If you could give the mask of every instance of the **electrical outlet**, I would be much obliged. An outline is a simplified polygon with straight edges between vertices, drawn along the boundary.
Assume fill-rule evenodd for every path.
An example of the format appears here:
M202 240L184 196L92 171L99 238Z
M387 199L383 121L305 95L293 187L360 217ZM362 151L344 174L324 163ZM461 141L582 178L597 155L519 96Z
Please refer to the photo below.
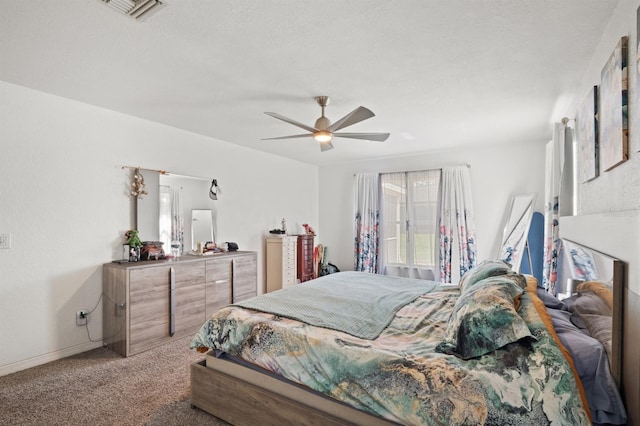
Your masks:
M0 234L0 249L10 249L11 247L11 234L3 233L4 234Z
M82 326L87 324L88 311L84 310L81 310L76 312L76 323L78 326Z

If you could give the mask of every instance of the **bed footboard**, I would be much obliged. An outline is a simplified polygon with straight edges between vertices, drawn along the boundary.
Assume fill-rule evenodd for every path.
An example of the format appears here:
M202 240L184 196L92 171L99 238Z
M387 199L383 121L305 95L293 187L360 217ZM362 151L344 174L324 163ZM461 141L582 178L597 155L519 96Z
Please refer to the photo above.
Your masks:
M390 425L395 424L354 409L338 402L334 402L262 373L239 366L234 366L234 369L243 369L258 380L249 381L206 366L206 360L191 364L191 405L236 426L262 424L346 425ZM282 394L282 386L292 388L288 390L298 395L295 399ZM325 410L314 407L319 402L318 398L322 400L320 404Z

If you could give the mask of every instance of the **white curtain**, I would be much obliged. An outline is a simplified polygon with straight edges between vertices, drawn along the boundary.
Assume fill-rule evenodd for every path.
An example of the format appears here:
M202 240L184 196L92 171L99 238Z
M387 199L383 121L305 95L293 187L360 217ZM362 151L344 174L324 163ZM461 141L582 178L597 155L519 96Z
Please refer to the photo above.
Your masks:
M379 175L375 173L356 174L356 179L354 199L355 222L354 231L354 270L373 273L378 273L379 269L379 217L380 213L379 200Z
M406 172L396 172L394 173L386 173L380 176L380 213L379 252L378 265L380 274L393 275L401 268L396 269L390 268L388 264L399 262L400 253L402 251L400 246L407 231L405 226L401 223L406 220L406 212L398 207L400 205L406 205L406 199L407 195L406 186Z
M179 243L180 245L181 251L184 251L184 217L181 188L177 187L171 187L171 244Z
M475 225L471 193L471 182L468 166L442 168L438 221L439 251L439 269L441 282L450 283L452 279L451 273L452 265L452 249L454 241L454 229L458 244L460 277L476 264L476 248Z
M553 138L546 146L545 189L544 249L543 276L543 284L546 291L555 295L556 293L559 241L559 222L561 191L564 191L566 203L572 203L570 191L570 176L563 176L566 161L571 161L571 158L565 158L565 146L572 143L570 129L561 123L555 123L554 127Z

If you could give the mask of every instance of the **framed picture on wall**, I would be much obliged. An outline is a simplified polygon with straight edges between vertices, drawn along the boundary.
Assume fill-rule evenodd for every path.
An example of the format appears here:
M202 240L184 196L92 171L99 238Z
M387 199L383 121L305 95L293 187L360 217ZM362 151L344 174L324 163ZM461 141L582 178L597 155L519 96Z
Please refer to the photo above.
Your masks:
M590 91L579 107L577 112L576 129L576 135L578 151L578 176L581 182L586 182L598 176L599 172L598 145L598 122L597 118L598 94L598 86L594 86Z
M601 73L601 82L599 98L600 102L599 109L599 145L600 171L604 172L613 168L628 159L628 96L627 37L622 37L609 58Z

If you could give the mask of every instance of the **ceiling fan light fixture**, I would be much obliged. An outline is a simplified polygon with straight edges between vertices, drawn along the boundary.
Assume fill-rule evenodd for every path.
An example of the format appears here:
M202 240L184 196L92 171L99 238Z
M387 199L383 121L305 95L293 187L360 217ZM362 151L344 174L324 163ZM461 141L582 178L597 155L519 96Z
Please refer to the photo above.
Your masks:
M328 131L324 130L320 130L313 133L313 137L317 142L324 143L330 142L333 138L332 133Z
M334 123L332 124L330 120L324 115L324 110L329 101L328 96L319 96L314 98L321 108L321 116L316 121L313 127L272 112L265 112L265 114L303 129L309 133L262 139L263 140L272 140L302 138L312 136L315 141L319 143L322 152L330 150L334 148L332 141L334 137L339 138L346 138L366 140L383 142L389 137L389 133L348 133L340 132L340 130L375 116L372 111L362 106L360 106Z
M317 119L314 126L316 129L323 130L327 130L331 125L331 123L329 119L323 115L321 117Z

